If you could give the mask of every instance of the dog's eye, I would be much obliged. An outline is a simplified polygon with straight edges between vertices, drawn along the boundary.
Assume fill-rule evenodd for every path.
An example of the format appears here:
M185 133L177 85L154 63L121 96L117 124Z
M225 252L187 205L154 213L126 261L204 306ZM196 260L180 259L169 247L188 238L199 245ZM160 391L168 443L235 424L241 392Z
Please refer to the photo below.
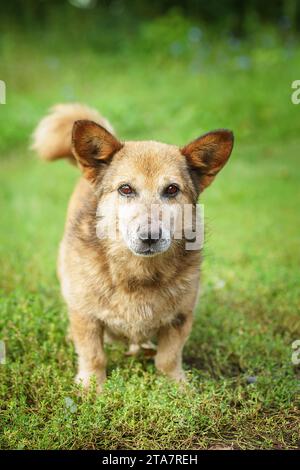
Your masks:
M165 189L164 194L165 196L170 197L177 195L179 191L179 189L175 184L171 184Z
M130 185L126 184L125 184L121 186L120 186L118 190L121 195L125 196L129 196L134 194L134 190L132 189Z

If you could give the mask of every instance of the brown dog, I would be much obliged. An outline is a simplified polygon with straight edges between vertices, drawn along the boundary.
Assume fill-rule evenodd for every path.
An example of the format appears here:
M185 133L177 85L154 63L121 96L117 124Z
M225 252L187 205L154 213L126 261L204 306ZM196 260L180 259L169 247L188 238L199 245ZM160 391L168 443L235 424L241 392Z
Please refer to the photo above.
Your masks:
M104 350L104 335L114 339L126 340L131 346L130 350L135 351L146 342L157 336L157 350L155 361L157 369L177 381L185 379L182 364L182 350L190 332L193 319L193 311L198 292L201 248L186 249L187 238L180 228L181 238L173 236L178 229L179 211L187 204L193 208L192 227L195 226L195 209L198 196L211 182L227 161L231 153L233 144L233 133L226 130L217 130L204 135L182 148L153 141L138 141L122 142L117 139L110 124L95 111L78 104L56 106L50 115L43 119L35 131L33 146L44 160L51 160L66 157L78 165L83 175L75 189L69 205L64 235L60 248L58 270L63 295L68 306L72 335L78 356L79 365L76 380L88 388L91 376L96 376L99 391L106 377L106 358ZM166 224L159 210L157 216L147 211L153 207L166 208L174 224ZM103 228L110 229L113 225L117 220L116 236L102 236Z

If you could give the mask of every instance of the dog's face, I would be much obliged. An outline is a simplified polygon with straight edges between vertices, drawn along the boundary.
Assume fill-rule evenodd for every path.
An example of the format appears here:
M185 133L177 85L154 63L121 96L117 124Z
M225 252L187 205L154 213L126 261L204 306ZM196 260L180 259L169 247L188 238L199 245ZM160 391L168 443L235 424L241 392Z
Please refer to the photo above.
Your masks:
M98 227L103 234L103 229L110 231L110 236L117 235L118 243L125 244L135 255L148 257L157 255L166 251L181 238L183 228L182 219L184 208L188 205L194 207L198 196L211 182L229 158L233 144L233 134L225 130L211 132L199 138L182 148L152 141L121 143L104 128L90 121L76 121L73 130L73 152L85 176L92 184L98 199Z
M196 196L191 179L186 167L184 158L176 147L155 142L125 142L122 148L113 158L99 184L102 194L99 207L100 223L106 225L111 216L118 220L121 237L131 251L137 255L144 256L153 256L168 250L174 238L174 233L179 223L180 211L184 204L191 204Z

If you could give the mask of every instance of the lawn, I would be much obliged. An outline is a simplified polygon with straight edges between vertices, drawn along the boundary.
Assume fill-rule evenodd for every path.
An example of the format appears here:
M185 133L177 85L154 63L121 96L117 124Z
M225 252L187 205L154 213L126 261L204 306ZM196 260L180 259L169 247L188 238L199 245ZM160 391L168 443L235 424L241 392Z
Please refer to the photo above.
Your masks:
M47 30L41 37L38 31L24 31L7 27L2 34L0 47L1 77L7 88L6 105L0 105L1 206L0 237L1 274L0 338L6 344L6 362L0 366L0 448L7 449L205 449L218 446L239 449L294 449L299 447L299 367L292 363L292 342L300 337L299 267L300 255L299 185L300 107L291 103L291 83L299 77L300 49L298 41L279 38L274 31L266 29L241 42L225 36L220 38L172 14L128 34L103 44L93 30L79 42L74 31ZM202 275L202 294L195 315L194 329L184 351L184 361L190 384L179 388L156 374L151 358L126 358L121 346L110 346L108 377L104 392L98 397L93 391L82 397L73 384L76 360L72 344L67 340L67 317L55 271L57 248L62 233L67 203L79 172L63 161L50 165L40 162L28 148L33 127L52 104L67 101L84 102L97 108L111 120L122 139L154 139L181 145L209 130L224 127L233 129L236 139L234 152L227 166L203 196L206 220L206 237Z

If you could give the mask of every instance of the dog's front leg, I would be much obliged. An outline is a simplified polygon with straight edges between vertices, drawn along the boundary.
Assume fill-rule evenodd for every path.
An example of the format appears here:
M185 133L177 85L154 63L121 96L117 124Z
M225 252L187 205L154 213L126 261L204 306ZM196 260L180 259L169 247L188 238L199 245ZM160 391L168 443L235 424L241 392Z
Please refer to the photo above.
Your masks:
M103 344L103 337L104 329L102 323L98 319L91 317L73 311L70 313L71 331L72 337L78 357L78 372L75 381L82 384L84 388L88 388L92 376L96 376L97 390L99 393L102 389L102 385L106 378L106 359Z
M157 353L155 357L155 365L158 370L176 381L185 381L185 374L182 368L182 351L191 329L193 319L192 313L184 314L179 312L172 322L168 325L162 326L158 333L158 342Z

